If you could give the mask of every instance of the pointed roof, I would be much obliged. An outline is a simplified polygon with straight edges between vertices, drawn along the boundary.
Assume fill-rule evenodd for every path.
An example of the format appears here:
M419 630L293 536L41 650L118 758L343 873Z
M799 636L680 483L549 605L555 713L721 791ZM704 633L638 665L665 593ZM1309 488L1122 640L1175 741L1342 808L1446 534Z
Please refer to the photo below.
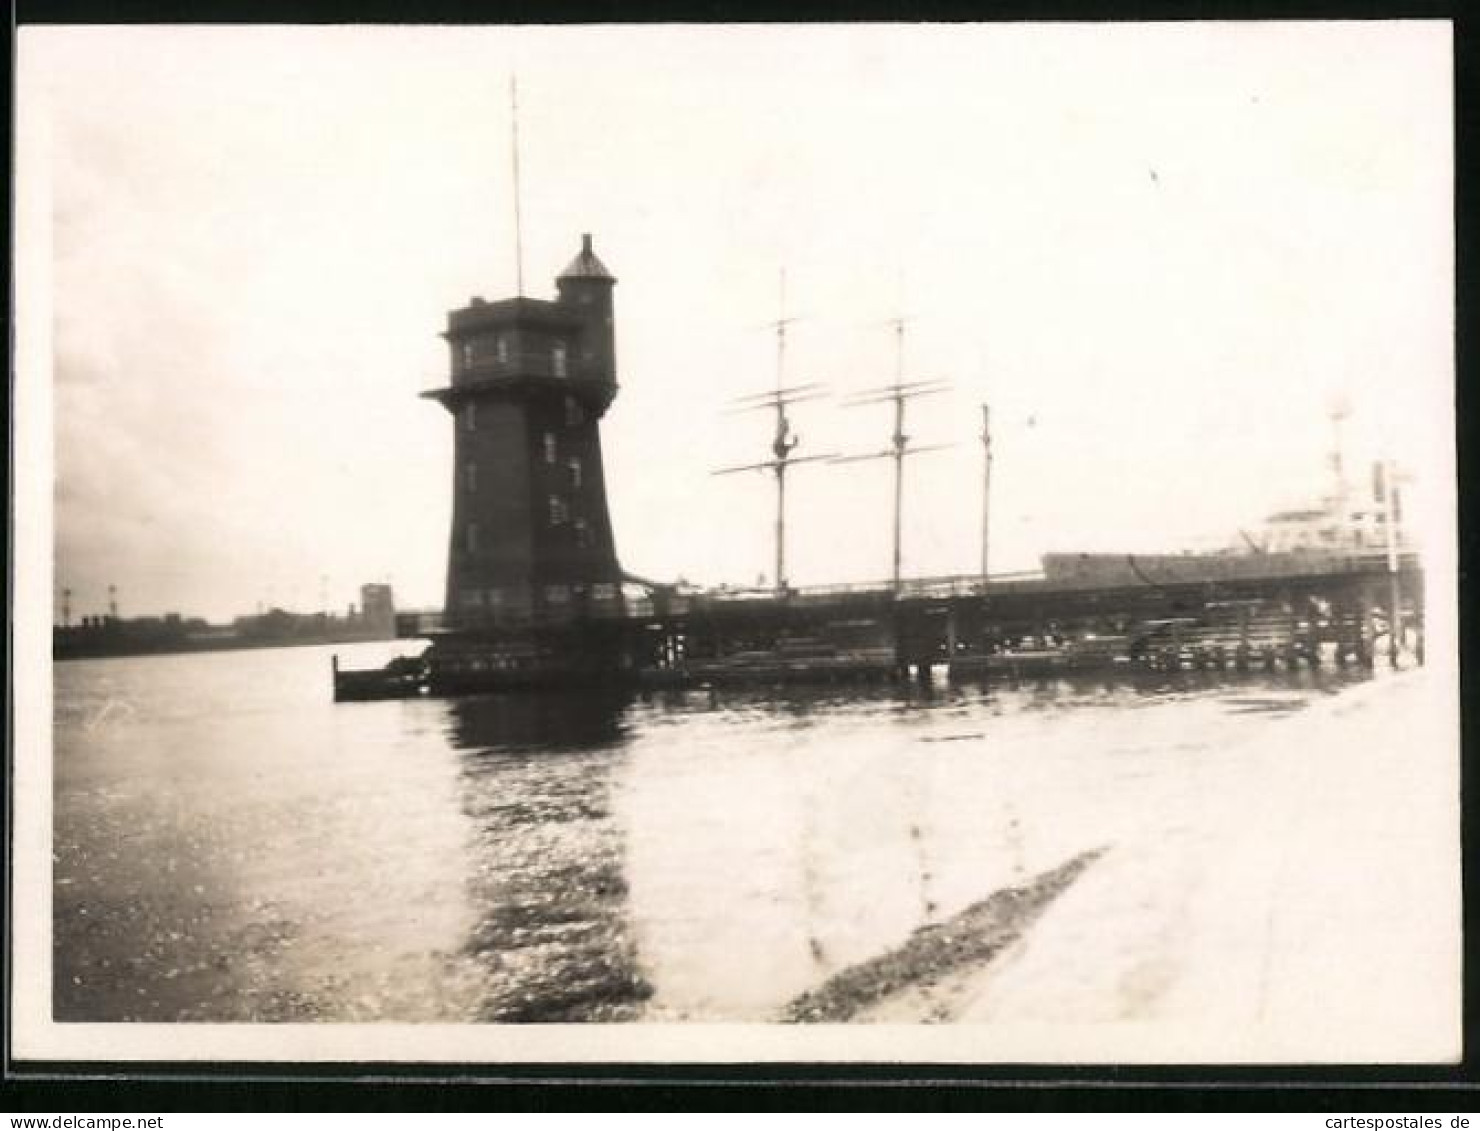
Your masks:
M557 279L582 278L616 281L605 266L595 254L592 248L592 238L590 234L584 234L582 238L582 250L560 274Z

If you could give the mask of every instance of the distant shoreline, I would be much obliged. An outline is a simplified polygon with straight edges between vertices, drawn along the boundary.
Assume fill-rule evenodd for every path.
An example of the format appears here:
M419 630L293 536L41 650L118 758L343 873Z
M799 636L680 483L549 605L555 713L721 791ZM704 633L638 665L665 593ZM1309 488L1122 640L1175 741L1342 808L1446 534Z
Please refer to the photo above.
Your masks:
M347 645L369 643L389 643L403 638L396 636L363 636L277 639L231 639L188 641L174 641L156 646L122 643L117 647L110 647L58 650L53 648L52 658L55 663L88 660L230 651L255 650L323 645Z

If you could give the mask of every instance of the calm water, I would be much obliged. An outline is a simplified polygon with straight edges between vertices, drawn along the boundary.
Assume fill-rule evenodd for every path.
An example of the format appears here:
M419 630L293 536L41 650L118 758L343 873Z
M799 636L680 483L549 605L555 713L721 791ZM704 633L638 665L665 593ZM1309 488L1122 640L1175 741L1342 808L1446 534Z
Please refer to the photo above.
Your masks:
M1356 672L1172 676L896 689L845 696L682 693L643 698L574 693L333 705L327 647L73 662L56 666L54 1000L58 1020L743 1020L771 1018L788 999L996 890L1176 812L1220 780L1212 770L1229 742L1339 690ZM353 666L378 662L393 645L337 647Z

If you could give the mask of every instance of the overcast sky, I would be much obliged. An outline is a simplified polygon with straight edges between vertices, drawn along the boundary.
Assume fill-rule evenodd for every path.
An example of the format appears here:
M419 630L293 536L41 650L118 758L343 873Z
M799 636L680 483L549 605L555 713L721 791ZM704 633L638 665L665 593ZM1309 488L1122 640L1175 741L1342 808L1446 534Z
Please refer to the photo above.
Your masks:
M263 605L344 607L363 580L393 579L402 606L440 603L448 537L452 430L445 411L415 394L446 381L445 311L515 291L507 76L519 71L526 291L545 297L586 231L615 276L620 393L603 426L611 507L621 563L645 577L752 583L771 568L772 484L760 474L712 478L712 468L765 458L769 420L723 413L729 399L774 383L778 272L785 266L793 325L786 376L847 394L893 377L892 317L907 312L906 376L949 379L953 392L912 403L907 431L920 441L960 444L907 464L906 573L969 572L979 563L982 401L994 406L993 569L1031 568L1043 550L1204 548L1325 490L1332 397L1349 400L1348 462L1390 452L1411 470L1415 493L1444 503L1452 489L1452 258L1450 40L1447 24L1377 23L1310 25L462 29L23 29L21 179L49 176L50 223L22 228L33 255L50 234L55 434L55 584L73 589L73 615L102 610L112 581L125 615L176 610L222 618ZM798 469L791 494L790 579L801 584L886 577L889 567L889 465L881 463ZM834 399L797 405L798 455L884 447L888 408L841 408Z

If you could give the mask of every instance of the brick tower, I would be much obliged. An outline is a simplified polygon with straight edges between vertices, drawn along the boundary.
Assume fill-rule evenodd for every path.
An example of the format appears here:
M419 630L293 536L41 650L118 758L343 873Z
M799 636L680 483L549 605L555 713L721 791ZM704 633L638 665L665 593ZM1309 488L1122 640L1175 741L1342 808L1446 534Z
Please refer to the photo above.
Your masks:
M474 298L467 307L450 312L445 336L451 351L451 384L424 394L448 408L455 421L454 491L444 622L453 630L571 624L620 602L620 579L605 491L599 422L616 394L612 276L597 257L586 234L580 252L557 279L554 301L521 297L494 302Z

